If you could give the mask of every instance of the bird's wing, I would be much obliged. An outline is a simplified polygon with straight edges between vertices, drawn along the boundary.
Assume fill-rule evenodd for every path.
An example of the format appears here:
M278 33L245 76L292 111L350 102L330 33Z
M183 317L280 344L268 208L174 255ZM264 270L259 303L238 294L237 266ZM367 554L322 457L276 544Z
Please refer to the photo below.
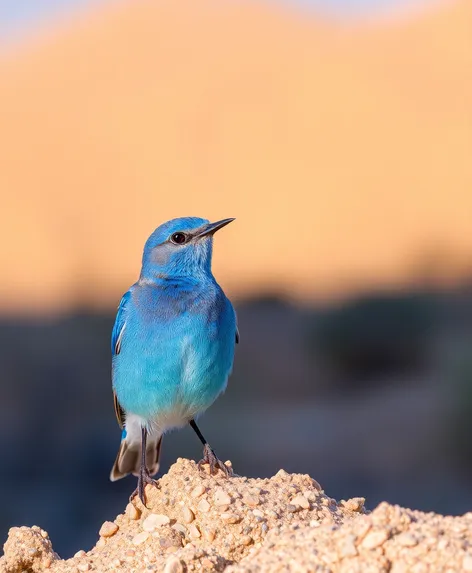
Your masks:
M119 425L122 430L124 426L125 417L125 414L123 409L119 403L116 394L113 390L114 407L117 420Z
M229 308L233 315L235 324L235 344L238 344L240 341L240 335L238 325L238 321L236 312L234 308L234 307L229 300L228 298L227 301L228 305L229 303Z
M131 295L131 291L127 291L123 296L118 307L117 314L112 332L111 345L112 356L118 355L120 353L123 334L126 326L126 307Z
M120 353L123 335L126 325L126 311L125 313L126 306L131 295L130 291L127 291L123 296L118 307L117 314L112 332L111 345L112 356L116 356ZM115 391L113 391L113 395L115 412L118 423L121 429L124 426L125 414L123 409L119 403Z

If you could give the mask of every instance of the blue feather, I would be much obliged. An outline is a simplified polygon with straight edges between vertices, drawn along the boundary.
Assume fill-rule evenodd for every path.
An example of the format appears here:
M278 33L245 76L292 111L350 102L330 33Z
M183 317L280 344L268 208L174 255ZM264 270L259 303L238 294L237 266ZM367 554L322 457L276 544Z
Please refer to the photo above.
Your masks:
M111 343L111 348L112 356L119 354L120 350L121 343L121 339L125 325L126 321L125 314L126 316L126 307L129 300L131 296L131 292L127 291L123 296L118 307L117 314L112 332Z
M143 468L139 466L142 431L149 437L147 454L152 457L148 467L151 473L157 471L159 450L163 433L173 428L185 425L207 409L225 389L233 364L235 345L239 339L234 309L211 272L213 233L232 220L225 220L212 224L204 219L189 217L171 220L157 228L148 239L144 248L140 279L122 296L112 334L112 379L118 420L124 428L120 450L111 475L112 480L117 479L130 472L142 474Z

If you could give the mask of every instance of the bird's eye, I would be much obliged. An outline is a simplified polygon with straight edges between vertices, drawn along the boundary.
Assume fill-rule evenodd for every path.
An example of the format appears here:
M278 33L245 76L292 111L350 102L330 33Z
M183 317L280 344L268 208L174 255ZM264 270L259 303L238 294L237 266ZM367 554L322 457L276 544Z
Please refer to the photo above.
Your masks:
M181 232L177 232L171 235L171 241L176 244L180 244L179 245L183 244L187 241L187 237L188 238L186 234Z

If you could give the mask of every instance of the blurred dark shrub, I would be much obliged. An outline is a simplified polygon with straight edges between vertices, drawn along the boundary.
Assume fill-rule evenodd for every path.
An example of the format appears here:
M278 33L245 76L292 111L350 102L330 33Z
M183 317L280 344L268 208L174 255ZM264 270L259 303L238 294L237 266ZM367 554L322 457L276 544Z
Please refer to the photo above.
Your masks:
M368 384L373 378L388 374L401 373L416 370L423 365L429 341L429 335L433 322L433 304L430 296L419 294L378 294L354 300L323 313L314 321L309 330L309 343L311 350L330 372L338 378L337 382L342 386L344 378L346 386L352 385L352 381Z
M472 474L472 357L466 356L456 364L450 375L446 390L448 395L445 399L451 404L450 417L448 423L450 443L448 448L459 467L470 475Z
M269 311L290 308L290 305L286 298L283 294L276 292L267 291L263 292L260 292L242 300L238 301L238 305L237 305L249 310L265 310Z

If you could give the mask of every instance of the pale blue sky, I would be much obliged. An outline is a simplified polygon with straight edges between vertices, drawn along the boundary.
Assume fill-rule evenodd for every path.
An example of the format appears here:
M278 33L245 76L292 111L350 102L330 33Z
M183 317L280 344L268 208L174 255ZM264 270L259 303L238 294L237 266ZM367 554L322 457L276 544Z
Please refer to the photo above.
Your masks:
M115 0L0 0L0 37L16 36L55 17L72 12L77 9L82 9L88 5L96 5ZM435 0L273 0L299 6L336 16L361 16L367 14L373 14L393 8L400 8L421 2L425 4Z
M87 5L98 5L107 2L111 2L114 0L0 0L0 37L4 38L14 34L15 36L24 32L63 14L67 15L75 10L87 7Z

